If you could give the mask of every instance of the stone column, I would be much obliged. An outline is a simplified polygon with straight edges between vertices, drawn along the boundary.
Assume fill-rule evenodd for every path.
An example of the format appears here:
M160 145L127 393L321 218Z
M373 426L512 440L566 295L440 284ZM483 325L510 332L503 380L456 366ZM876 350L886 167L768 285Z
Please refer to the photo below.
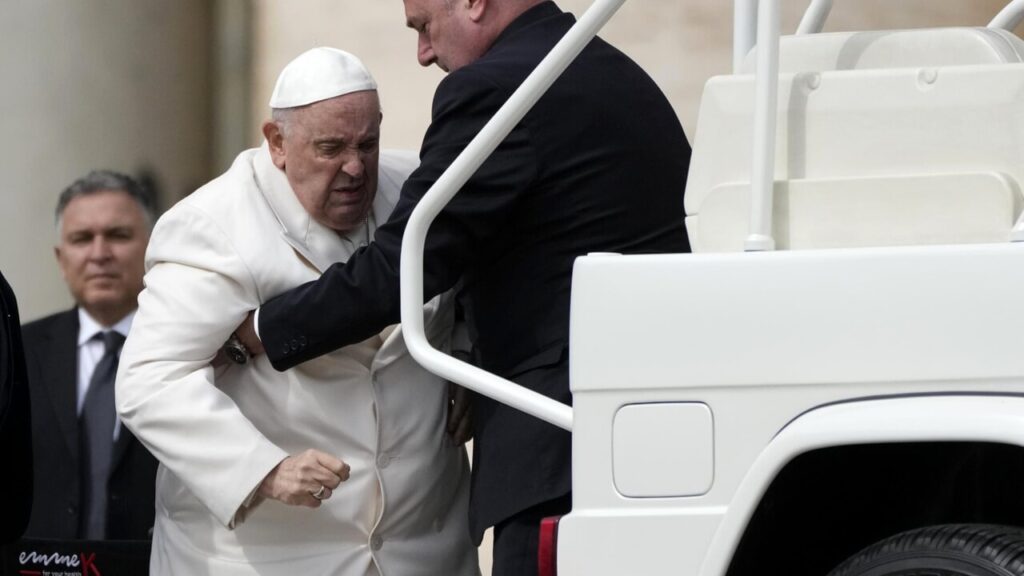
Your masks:
M0 0L0 70L4 79L0 90L3 136L0 140L0 173L3 177L3 202L0 211L0 267L16 291L23 321L30 320L72 304L57 269L52 247L56 238L53 212L60 190L91 169L110 168L153 181L160 194L159 203L163 208L208 179L211 152L210 71L211 3L204 0L30 0Z

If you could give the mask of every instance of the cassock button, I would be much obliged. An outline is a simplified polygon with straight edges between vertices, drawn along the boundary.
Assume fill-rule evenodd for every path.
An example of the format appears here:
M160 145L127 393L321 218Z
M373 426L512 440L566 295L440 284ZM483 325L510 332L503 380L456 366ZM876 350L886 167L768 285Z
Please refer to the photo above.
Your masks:
M306 337L302 336L299 338L299 342L300 346L304 346L307 344L307 340Z
M377 464L380 469L385 469L390 465L391 459L389 455L385 454L380 454L377 459Z
M76 515L78 511L76 507L73 505L69 505L66 510L68 514L72 516Z
M290 347L286 344L284 344L283 348L283 352L286 356L291 351Z
M378 551L382 548L383 544L383 538L378 535L372 535L370 543L371 549L374 551Z
M297 340L296 339L292 339L290 345L292 350L298 350L299 344Z

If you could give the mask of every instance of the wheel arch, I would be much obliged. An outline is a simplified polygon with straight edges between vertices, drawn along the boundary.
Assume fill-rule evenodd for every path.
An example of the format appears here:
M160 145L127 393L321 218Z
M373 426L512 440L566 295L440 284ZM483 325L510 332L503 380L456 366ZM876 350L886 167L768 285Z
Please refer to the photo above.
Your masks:
M957 394L880 397L851 400L817 407L803 413L784 426L759 454L735 491L702 565L701 575L743 574L742 566L755 563L757 555L746 542L758 533L781 534L777 527L759 516L778 494L796 489L794 482L806 482L831 463L846 467L884 465L889 469L906 471L914 464L912 456L929 466L940 466L952 452L962 459L978 451L1012 454L1011 459L1024 469L1024 396ZM812 507L823 503L807 501L826 497L804 489L796 497L796 504ZM982 469L990 465L991 457L984 457L974 467ZM787 573L796 574L790 565Z

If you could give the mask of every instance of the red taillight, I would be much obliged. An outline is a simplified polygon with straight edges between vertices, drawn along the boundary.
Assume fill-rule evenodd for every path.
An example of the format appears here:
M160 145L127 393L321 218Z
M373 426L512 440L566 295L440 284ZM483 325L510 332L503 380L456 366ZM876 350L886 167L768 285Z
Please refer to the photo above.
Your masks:
M538 548L538 576L557 576L557 540L558 526L561 516L555 516L542 519L540 527L539 543Z

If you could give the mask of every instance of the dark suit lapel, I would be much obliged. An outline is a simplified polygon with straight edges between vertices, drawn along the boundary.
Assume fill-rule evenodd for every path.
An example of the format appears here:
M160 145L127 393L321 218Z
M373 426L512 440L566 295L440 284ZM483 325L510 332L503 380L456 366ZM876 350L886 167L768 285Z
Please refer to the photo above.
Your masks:
M77 462L79 452L77 402L77 343L79 328L77 308L58 317L51 326L44 345L45 349L38 352L40 360L41 384L45 389L57 416L57 425L60 429L70 452Z

